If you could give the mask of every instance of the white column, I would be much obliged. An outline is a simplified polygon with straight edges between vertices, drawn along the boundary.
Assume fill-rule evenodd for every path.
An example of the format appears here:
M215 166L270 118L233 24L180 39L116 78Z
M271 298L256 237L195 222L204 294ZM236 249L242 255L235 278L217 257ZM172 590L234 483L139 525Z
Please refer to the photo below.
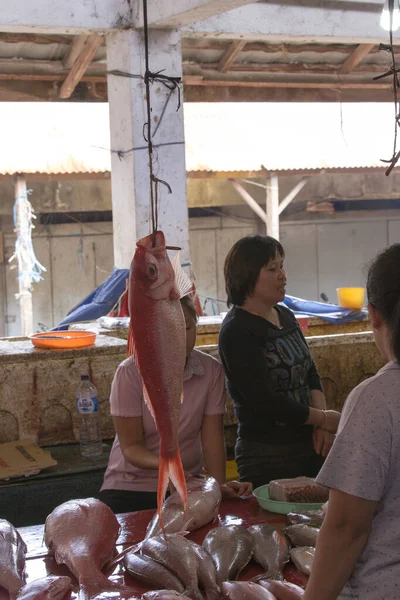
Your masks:
M20 310L21 332L21 336L30 336L33 332L33 318L32 297L30 273L30 265L27 261L27 253L24 247L16 257L18 264L19 290L18 294ZM30 220L30 216L25 203L20 203L17 208L16 217L17 227L18 231L26 234ZM17 176L15 186L15 194L16 200L27 197L26 181L23 177Z
M119 268L128 268L134 253L136 241L151 231L150 208L150 194L147 144L143 136L144 126L147 120L144 82L142 78L130 78L108 75L108 94L110 110L111 150L136 150L119 156L112 152L111 167L114 249L114 265ZM165 186L159 184L159 229L163 230L168 245L182 247L181 260L186 261L189 257L188 234L188 214L186 190L186 173L184 140L182 83L180 86L181 106L177 111L178 91L174 91L168 103L161 123L153 138L153 145L168 144L154 149L154 173L159 179L167 181L173 191L170 195ZM143 76L145 71L143 33L135 31L123 31L107 36L107 70L117 70ZM149 30L149 66L153 73L162 70L164 75L182 77L181 40L179 31ZM154 133L170 91L158 81L151 85L152 129Z
M270 174L267 179L266 209L267 219L267 235L279 240L279 193L278 176L275 174Z

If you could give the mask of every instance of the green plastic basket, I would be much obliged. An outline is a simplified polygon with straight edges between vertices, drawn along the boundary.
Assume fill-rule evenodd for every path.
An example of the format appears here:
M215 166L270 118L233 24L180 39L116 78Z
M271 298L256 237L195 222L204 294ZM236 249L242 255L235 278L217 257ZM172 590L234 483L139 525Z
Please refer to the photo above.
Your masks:
M300 512L315 510L320 510L324 503L299 503L276 501L270 499L269 484L258 487L253 492L253 494L256 498L260 507L268 511L281 514L288 514L292 512Z

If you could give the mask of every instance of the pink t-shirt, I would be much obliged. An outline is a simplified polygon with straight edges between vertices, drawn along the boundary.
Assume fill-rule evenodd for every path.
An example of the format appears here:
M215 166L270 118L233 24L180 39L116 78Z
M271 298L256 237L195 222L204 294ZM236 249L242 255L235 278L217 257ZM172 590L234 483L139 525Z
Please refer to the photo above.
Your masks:
M184 470L196 475L202 472L204 465L201 442L201 431L203 415L219 415L225 413L225 386L223 368L215 358L194 349L186 363L183 380L183 401L180 412L178 438ZM159 451L159 438L154 421L144 401L142 387L142 380L132 357L128 357L117 369L112 385L110 399L110 411L112 416L125 417L143 417L144 443L148 449L155 453ZM113 489L133 491L156 491L158 482L158 470L138 468L126 461L122 453L117 434L111 452L107 469L104 478L102 489Z

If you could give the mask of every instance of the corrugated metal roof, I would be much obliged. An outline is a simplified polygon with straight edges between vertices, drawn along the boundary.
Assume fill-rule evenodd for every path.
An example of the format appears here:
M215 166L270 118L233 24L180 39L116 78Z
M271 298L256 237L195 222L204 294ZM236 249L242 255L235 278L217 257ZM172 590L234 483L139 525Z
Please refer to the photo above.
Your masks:
M188 172L209 171L259 171L263 167L272 171L324 169L369 168L386 166L379 159L391 157L393 138L393 106L389 104L277 104L271 103L253 104L202 104L190 103L185 105L186 164ZM30 173L63 174L108 172L111 168L108 105L80 103L2 103L0 114L0 174Z
M258 171L262 166L271 171L295 170L385 167L380 158L389 159L392 154L394 122L393 106L389 104L308 104L284 103L224 104L190 104L185 105L186 154L188 171L232 171L241 170Z
M66 174L107 172L111 170L108 108L108 104L66 103L2 103L0 113L0 174L27 173Z

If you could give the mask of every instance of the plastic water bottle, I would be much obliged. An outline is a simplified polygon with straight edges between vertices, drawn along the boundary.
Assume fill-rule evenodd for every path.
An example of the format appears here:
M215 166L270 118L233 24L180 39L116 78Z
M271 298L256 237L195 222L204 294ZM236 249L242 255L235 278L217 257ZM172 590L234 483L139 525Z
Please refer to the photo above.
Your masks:
M81 375L81 382L77 390L76 403L78 415L80 450L83 457L95 457L102 454L101 424L98 404L97 391L95 387L90 381L88 375Z

